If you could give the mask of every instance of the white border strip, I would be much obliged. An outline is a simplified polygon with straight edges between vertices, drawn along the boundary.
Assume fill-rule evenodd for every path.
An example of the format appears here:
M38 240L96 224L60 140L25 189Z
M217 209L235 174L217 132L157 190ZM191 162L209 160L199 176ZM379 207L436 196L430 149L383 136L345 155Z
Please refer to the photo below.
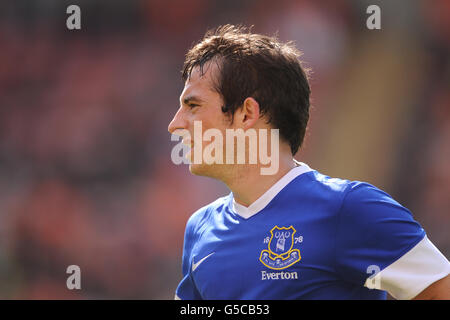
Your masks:
M270 188L259 198L248 207L243 206L238 203L233 199L233 209L237 214L246 219L247 219L256 214L266 207L279 192L288 184L297 177L304 173L312 171L312 170L309 166L305 164L300 162L295 162L300 165L292 169Z
M379 280L380 288L376 288L389 292L394 298L404 300L412 299L430 285L446 276L450 273L450 263L446 258L433 244L426 236L421 241L409 251L393 263L377 274ZM363 286L371 288L372 278L368 278Z

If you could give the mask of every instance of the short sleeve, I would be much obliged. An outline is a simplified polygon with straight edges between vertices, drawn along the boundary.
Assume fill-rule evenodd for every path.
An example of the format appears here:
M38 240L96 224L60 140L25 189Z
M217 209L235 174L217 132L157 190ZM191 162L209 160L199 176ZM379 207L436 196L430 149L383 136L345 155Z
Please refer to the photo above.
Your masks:
M448 274L449 270L449 262L429 241L423 229L418 222L414 220L411 212L393 199L386 193L367 183L351 182L347 188L339 214L336 236L336 268L339 275L343 280L373 289L387 290L393 297L400 299L411 299L430 284Z

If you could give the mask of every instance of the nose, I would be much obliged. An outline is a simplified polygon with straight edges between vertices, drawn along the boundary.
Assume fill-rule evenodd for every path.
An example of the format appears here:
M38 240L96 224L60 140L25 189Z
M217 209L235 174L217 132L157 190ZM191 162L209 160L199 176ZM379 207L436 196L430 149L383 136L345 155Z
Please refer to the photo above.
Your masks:
M170 123L169 122L168 131L172 134L174 134L176 130L181 129L186 129L186 122L183 110L182 111L182 107L179 108L179 109Z

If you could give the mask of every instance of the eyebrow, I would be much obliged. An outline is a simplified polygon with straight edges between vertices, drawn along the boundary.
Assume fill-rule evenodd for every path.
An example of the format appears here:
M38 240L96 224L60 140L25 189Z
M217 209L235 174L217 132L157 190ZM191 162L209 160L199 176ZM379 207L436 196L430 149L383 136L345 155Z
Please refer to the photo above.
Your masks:
M189 104L191 102L205 102L202 99L196 96L188 96L184 98L183 101L184 104Z

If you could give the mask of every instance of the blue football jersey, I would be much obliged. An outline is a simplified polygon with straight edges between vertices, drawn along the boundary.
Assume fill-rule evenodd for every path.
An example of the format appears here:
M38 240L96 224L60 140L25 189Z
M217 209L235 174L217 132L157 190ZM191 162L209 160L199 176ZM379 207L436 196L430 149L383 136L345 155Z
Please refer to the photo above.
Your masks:
M248 208L235 202L232 193L200 209L191 216L186 226L182 264L183 277L176 291L176 298L185 299L386 299L386 290L397 298L410 299L430 284L449 273L450 265L447 259L431 244L421 226L413 218L410 212L384 192L367 183L330 178L302 164L289 172Z

